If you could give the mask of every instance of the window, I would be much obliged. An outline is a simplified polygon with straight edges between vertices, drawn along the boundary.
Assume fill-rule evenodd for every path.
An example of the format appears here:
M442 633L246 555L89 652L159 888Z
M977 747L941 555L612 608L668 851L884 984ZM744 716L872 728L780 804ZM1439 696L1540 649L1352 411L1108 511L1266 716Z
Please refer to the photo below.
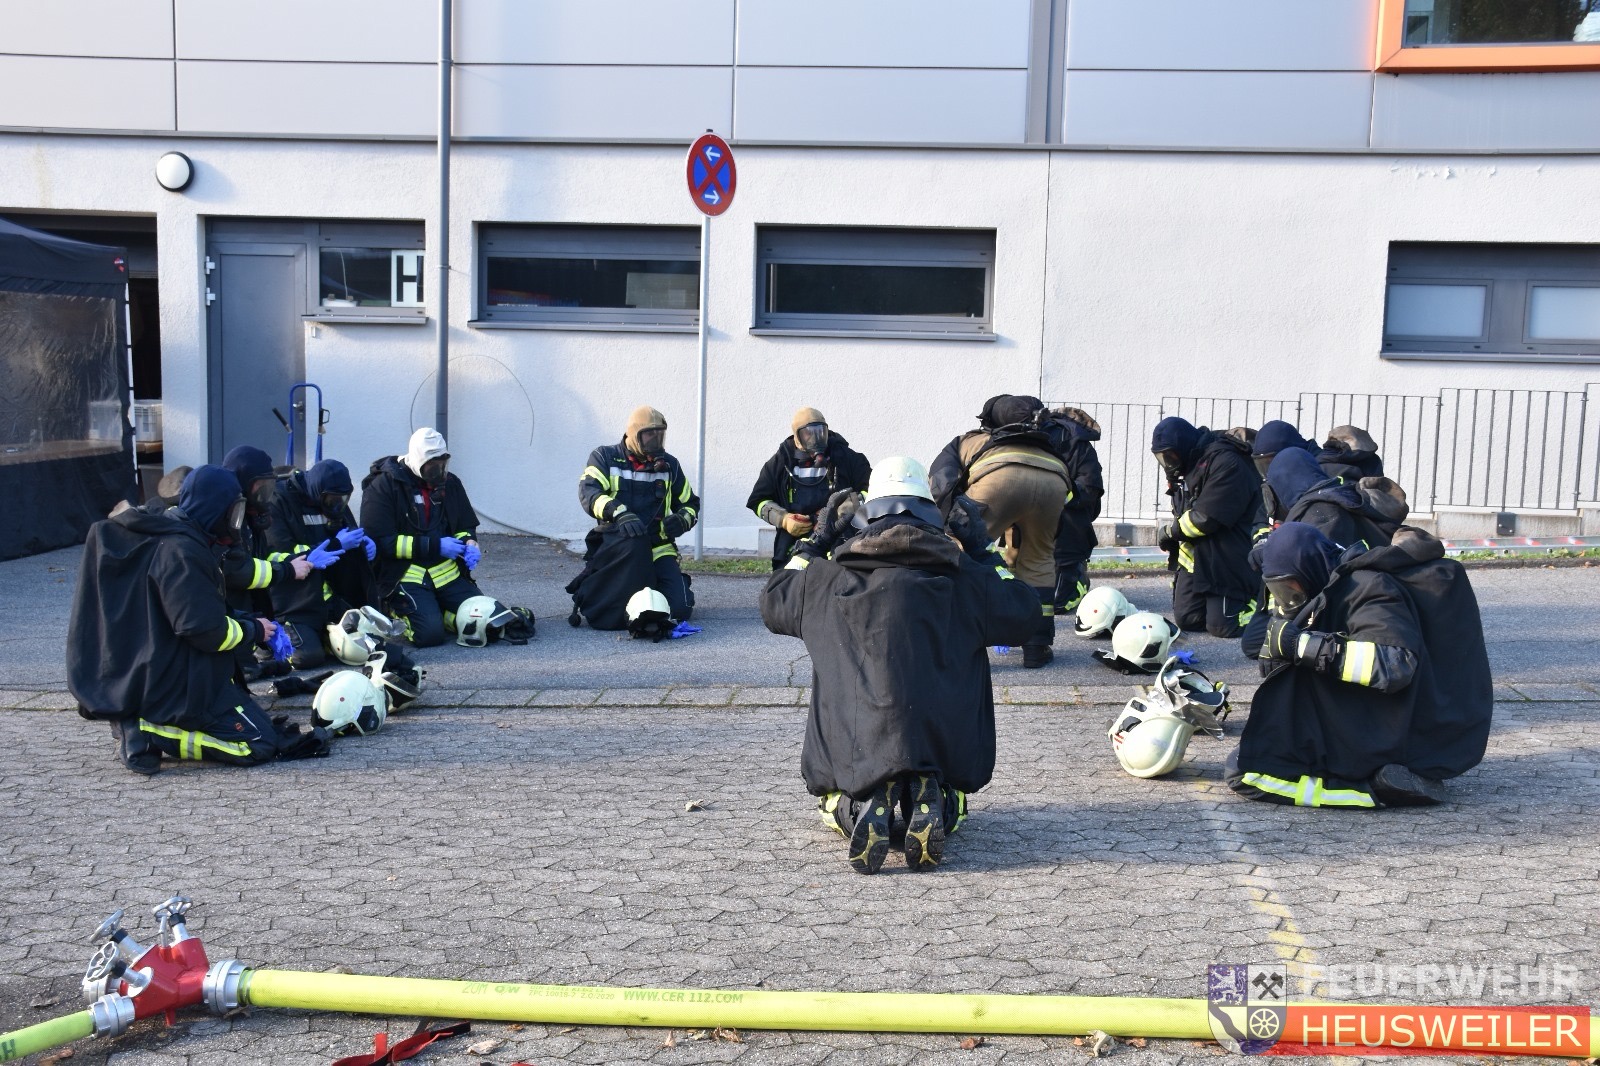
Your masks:
M1600 362L1600 245L1433 244L1395 243L1390 249L1383 350L1387 358L1476 358L1508 360Z
M483 226L479 244L479 295L477 324L569 328L691 330L699 325L699 233L696 227L560 226Z
M755 332L810 332L912 335L937 338L993 336L991 310L995 231L765 226L758 228L758 287Z
M311 224L315 230L315 289L311 299L313 317L336 319L422 317L425 300L423 230L421 223L359 223L326 221Z
M1453 72L1600 69L1600 0L1381 0L1376 70Z

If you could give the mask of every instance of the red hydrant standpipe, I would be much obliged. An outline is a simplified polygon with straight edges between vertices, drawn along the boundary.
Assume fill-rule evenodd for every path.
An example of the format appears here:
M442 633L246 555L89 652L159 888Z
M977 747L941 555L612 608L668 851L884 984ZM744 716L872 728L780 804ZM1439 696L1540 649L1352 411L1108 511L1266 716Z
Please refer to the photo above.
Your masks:
M1134 997L862 993L749 990L644 989L431 980L247 969L233 959L210 965L199 941L188 934L182 919L191 901L175 896L154 909L161 924L156 945L144 948L118 926L123 912L115 912L94 934L100 944L82 983L90 1010L0 1036L0 1062L7 1062L88 1036L117 1037L136 1019L163 1015L171 1025L179 1009L202 1003L219 1016L243 1005L370 1014L597 1025L884 1032L959 1032L977 1034L1079 1035L1095 1029L1117 1036L1212 1040L1207 1001ZM1600 1028L1596 1026L1584 1048L1532 1049L1520 1053L1590 1057L1600 1055ZM1451 1037L1414 1048L1505 1054L1521 1044L1487 1049ZM1551 1008L1551 1012L1587 1018L1587 1009ZM1338 1009L1377 1009L1351 1003ZM1511 1012L1543 1009L1512 1007Z

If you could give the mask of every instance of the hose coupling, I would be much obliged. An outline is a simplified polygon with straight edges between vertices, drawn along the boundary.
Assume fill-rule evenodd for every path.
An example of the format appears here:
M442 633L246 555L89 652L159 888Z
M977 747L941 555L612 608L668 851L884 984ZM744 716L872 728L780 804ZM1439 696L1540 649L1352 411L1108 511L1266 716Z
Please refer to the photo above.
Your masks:
M241 1006L240 991L241 978L245 970L244 964L237 960L223 960L214 964L208 969L202 984L203 1001L212 1013L221 1016Z
M135 1019L135 1005L129 997L113 994L100 998L89 1007L94 1026L94 1036L104 1038L113 1038L125 1033Z

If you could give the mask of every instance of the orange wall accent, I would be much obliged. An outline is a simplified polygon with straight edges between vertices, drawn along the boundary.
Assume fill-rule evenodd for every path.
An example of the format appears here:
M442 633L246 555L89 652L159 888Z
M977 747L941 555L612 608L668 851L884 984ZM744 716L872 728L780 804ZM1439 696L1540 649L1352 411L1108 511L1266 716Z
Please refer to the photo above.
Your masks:
M1377 0L1380 7L1374 70L1380 72L1425 72L1448 73L1481 72L1524 72L1600 70L1600 44L1576 44L1434 45L1423 47L1404 47L1405 0Z

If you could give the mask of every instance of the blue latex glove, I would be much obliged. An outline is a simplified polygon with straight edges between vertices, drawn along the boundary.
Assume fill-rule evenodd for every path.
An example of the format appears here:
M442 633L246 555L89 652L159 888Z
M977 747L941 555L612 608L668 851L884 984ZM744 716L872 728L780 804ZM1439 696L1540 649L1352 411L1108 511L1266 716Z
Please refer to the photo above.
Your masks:
M363 536L362 541L368 562L374 561L377 553L377 546L374 540L368 536Z
M481 548L476 544L470 543L465 546L463 561L468 570L474 570L481 560L482 554Z
M287 661L293 653L293 644L284 625L279 624L275 629L272 636L267 643L276 661Z
M1012 649L1011 646L1003 645L993 647L997 654L1004 656L1009 655Z
M314 569L321 570L337 562L342 558L343 550L329 550L325 544L319 544L310 551L306 557Z
M1194 663L1194 652L1189 650L1174 650L1169 653L1178 660L1180 664L1191 667Z
M466 551L465 543L453 537L441 538L439 549L441 556L447 559L457 559L463 556Z
M361 544L366 538L363 529L359 528L345 529L338 532L335 536L342 550L349 550Z
M689 636L703 632L703 628L688 622L679 622L669 635L669 639L677 639Z

